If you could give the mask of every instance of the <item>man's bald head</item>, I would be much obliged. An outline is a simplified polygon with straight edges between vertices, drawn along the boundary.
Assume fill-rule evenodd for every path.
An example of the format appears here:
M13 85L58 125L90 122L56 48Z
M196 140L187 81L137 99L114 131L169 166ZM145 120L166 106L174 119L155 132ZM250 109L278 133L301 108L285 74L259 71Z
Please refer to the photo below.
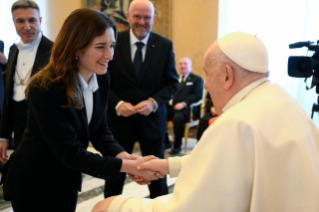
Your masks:
M132 1L129 8L129 12L131 12L131 10L136 8L145 7L149 8L153 15L155 14L155 11L154 6L152 2L148 0L135 0L133 1Z
M154 5L148 0L134 0L131 4L129 10L130 11L126 13L127 19L130 24L133 33L137 39L142 40L149 34L156 19L156 16L154 10Z

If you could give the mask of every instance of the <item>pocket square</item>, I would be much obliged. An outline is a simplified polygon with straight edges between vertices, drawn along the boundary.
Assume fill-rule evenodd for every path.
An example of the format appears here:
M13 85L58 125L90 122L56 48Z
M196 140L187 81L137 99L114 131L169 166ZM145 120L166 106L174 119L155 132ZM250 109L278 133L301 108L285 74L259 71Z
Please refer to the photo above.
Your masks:
M193 85L193 82L188 82L187 81L186 86Z

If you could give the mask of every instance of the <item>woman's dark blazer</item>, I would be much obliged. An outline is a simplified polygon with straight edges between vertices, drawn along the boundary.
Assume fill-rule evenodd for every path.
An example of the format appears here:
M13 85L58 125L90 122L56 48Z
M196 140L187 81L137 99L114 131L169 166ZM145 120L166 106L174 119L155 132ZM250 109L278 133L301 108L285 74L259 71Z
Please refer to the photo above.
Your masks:
M29 104L27 126L20 146L11 156L9 160L5 165L2 181L4 185L4 199L10 200L11 195L17 192L27 189L35 192L43 187L50 193L51 189L56 191L56 186L60 187L62 193L66 189L70 189L81 190L82 177L81 172L95 177L112 181L116 181L123 161L114 157L124 150L113 137L108 127L107 122L106 112L109 89L109 78L107 74L105 75L97 76L99 89L93 94L94 104L93 114L90 124L88 126L85 106L81 109L76 109L72 107L62 107L68 104L66 93L61 84L54 84L47 90L31 87L29 94ZM86 151L90 140L95 149L101 152L103 156ZM48 198L47 194L43 194L43 198Z

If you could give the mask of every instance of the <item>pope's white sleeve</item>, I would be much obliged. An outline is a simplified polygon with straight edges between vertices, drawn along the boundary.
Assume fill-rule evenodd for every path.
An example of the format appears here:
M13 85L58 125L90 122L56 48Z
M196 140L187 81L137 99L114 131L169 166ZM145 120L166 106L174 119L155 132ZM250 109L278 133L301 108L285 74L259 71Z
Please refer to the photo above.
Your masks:
M108 212L116 212L120 211L121 207L125 201L126 201L132 197L128 197L121 195L120 195L115 198L114 199L110 205L109 210L108 208Z
M134 198L126 197L122 195L119 195L113 200L108 210L108 212L153 212L153 199L139 198Z
M184 156L182 157L170 157L168 158L169 168L170 177L177 177L181 170L183 165L187 159L188 157L189 156Z

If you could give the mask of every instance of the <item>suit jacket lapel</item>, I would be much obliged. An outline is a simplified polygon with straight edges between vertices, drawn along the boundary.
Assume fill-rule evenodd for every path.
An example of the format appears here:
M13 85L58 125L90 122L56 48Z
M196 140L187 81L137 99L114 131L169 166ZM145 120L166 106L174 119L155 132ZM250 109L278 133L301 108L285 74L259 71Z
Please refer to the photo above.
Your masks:
M96 92L93 93L93 112L91 120L89 126L89 130L90 134L94 130L97 123L98 123L98 119L101 118L97 115L100 114L101 114L100 111L100 89L101 91L100 87Z
M44 37L42 34L42 37L38 47L35 59L32 70L31 75L31 76L35 74L38 70L39 72L39 68L43 68L44 67L39 67L40 62L44 60L45 58L44 56L47 51L47 49L45 49L44 41Z
M14 59L8 61L7 69L6 88L7 89L9 98L12 98L13 94L13 79L15 72L15 66L17 62L17 59L19 51L16 45L14 45L10 53L9 58L13 57L12 58Z
M1 40L0 43L0 52L2 52L3 54L4 50L4 44Z
M181 83L180 82L180 87L178 91L178 93L186 86L186 82L189 76Z
M193 75L191 72L184 81L184 82L186 86L186 82L192 82L192 79Z
M189 82L193 81L192 80L192 73L190 73L185 80L181 83L180 82L180 87L178 91L175 95L175 97L178 93L182 92L182 90L186 87L186 83Z
M127 69L123 70L129 77L130 78L135 79L136 77L133 70L133 65L131 57L131 50L130 41L129 30L127 30L123 35L120 41L118 42L121 42L118 46L121 53L116 55L120 55L123 57L123 61L126 65Z
M150 32L149 38L148 40L147 47L145 55L145 58L141 68L141 70L138 77L138 81L141 81L145 74L147 73L150 62L153 60L156 50L157 46L156 45L156 39L152 36L152 32Z
M83 106L80 110L76 110L81 121L83 126L83 129L85 129L85 132L88 139L89 141L90 137L88 125L87 115L86 110L84 98L83 99Z

